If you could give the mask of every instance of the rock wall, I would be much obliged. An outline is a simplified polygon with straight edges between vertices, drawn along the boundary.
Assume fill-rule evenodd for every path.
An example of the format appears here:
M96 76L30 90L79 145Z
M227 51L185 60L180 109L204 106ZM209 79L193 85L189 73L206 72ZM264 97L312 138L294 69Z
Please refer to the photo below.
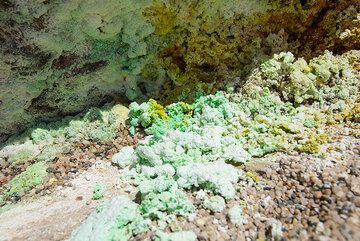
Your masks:
M339 53L360 48L360 3L356 0L331 1L327 0L231 0L227 1L217 0L188 0L182 1L162 0L1 0L0 8L0 142L4 141L12 134L22 130L30 125L81 112L91 106L98 105L119 96L132 100L143 100L151 96L167 102L184 99L196 89L207 92L227 86L240 86L254 68L280 51L291 51L296 56L308 59L323 53L324 49Z

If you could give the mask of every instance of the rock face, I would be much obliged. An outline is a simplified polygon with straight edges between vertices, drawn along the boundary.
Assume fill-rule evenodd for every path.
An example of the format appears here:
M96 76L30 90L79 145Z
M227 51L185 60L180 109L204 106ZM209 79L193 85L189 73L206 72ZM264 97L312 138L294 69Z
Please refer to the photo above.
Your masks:
M205 1L129 0L71 0L62 1L44 0L40 1L28 0L1 0L0 8L0 143L11 135L31 125L63 116L78 113L91 106L98 105L110 100L115 96L123 96L131 100L142 100L150 96L169 101L180 98L196 88L209 92L226 84L239 85L256 65L268 59L274 54L283 51L291 51L297 56L308 58L321 54L325 49L339 53L352 49L360 48L360 38L359 15L360 3L356 0L333 1L327 0L259 0L255 1L241 0L224 1L220 0Z

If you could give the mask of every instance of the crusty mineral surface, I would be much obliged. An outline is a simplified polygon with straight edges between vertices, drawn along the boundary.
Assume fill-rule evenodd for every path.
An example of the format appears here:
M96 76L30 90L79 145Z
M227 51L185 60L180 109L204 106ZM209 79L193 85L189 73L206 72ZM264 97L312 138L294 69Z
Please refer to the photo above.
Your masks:
M360 47L359 9L360 3L356 0L331 1L327 0L259 0L255 1L237 0L228 1L216 0L207 1L203 0L172 1L166 0L69 0L61 1L43 0L39 1L27 0L1 0L0 8L0 142L5 141L9 136L41 121L46 121L81 112L91 106L99 105L110 100L115 96L122 96L130 100L142 100L149 96L167 101L177 100L199 86L209 93L226 85L241 85L254 68L277 53L291 51L296 57L313 58L328 50L338 54Z

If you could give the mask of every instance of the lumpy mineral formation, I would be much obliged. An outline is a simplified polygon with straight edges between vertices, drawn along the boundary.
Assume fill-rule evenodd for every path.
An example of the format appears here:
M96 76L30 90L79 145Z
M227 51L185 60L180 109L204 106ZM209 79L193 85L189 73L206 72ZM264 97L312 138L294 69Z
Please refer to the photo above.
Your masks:
M290 51L297 57L304 57L306 61L321 54L327 49L339 55L349 50L359 48L360 41L359 16L360 3L356 0L333 1L321 0L258 0L254 1L238 0L225 1L219 0L204 1L140 0L71 0L64 1L2 0L0 7L0 143L12 134L34 124L81 112L89 107L109 101L116 95L131 100L144 100L149 97L160 99L166 103L192 98L190 90L198 90L209 94L222 87L241 86L256 67L280 52ZM282 72L292 71L284 67L292 65L307 68L316 68L316 62L307 67L302 62L292 63L292 57L280 56L261 69L259 75L267 76L270 80L261 86L273 85L293 89L286 97L301 102L314 93L310 90L296 89L296 81L311 81L310 70L302 69L302 73L293 72L291 83L280 82L274 83L275 76L270 73L280 68ZM330 73L318 73L326 81ZM284 61L280 67L278 61Z

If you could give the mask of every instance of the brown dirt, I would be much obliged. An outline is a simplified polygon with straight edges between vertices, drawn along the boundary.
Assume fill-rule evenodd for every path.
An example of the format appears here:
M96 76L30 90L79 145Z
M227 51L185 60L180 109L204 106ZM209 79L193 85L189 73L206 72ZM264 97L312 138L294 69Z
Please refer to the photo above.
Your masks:
M121 124L116 139L110 142L101 143L86 141L79 143L74 143L71 148L70 152L65 154L60 154L51 162L47 171L49 173L42 185L38 186L32 190L24 193L20 193L16 196L12 197L12 201L14 202L32 197L36 194L44 195L48 190L52 190L59 185L62 185L89 168L97 161L104 160L110 161L113 154L114 154L124 146L131 146L136 145L139 140L143 137L143 134L138 133L133 137L130 136L125 126ZM5 160L5 162L0 164L0 194L3 187L16 175L26 170L27 167L35 162L35 160L31 160L13 165Z

